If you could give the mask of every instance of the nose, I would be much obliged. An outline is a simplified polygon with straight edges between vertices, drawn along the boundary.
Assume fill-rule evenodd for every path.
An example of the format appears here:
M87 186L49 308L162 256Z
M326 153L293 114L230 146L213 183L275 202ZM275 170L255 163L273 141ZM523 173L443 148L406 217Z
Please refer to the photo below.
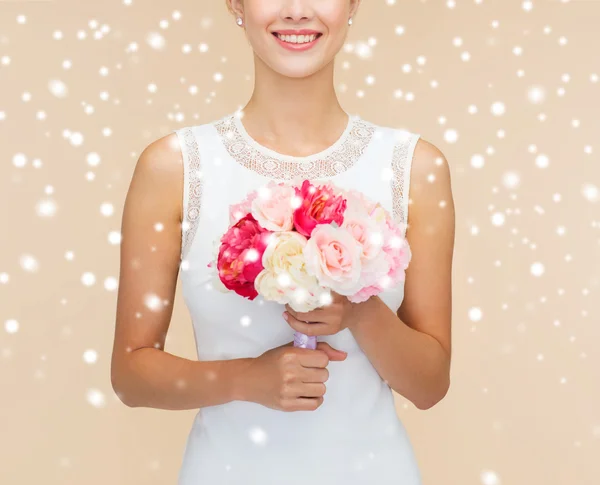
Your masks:
M310 2L306 0L286 0L281 10L281 18L285 20L295 22L299 22L304 21L310 19L313 15L312 9L309 4Z

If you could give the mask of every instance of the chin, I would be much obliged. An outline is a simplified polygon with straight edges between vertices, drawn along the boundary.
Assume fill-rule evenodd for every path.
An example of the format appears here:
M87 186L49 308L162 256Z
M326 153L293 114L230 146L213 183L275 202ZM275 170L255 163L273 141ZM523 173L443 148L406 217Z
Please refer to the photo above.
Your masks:
M321 63L317 63L306 65L306 63L292 63L283 61L270 64L270 68L281 75L292 78L303 78L311 76L323 69L326 64Z
M303 78L308 77L314 74L320 70L318 69L307 70L306 68L290 69L282 68L280 69L276 69L276 71L283 76L294 78Z

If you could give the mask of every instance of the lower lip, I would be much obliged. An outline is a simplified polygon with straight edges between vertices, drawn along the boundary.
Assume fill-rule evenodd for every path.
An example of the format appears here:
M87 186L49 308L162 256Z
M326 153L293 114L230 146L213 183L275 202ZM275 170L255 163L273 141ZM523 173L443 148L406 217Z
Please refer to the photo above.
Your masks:
M317 36L312 42L297 44L286 42L282 40L274 34L272 34L273 36L280 45L285 48L294 51L304 51L309 49L313 47L318 41L322 36L322 35Z

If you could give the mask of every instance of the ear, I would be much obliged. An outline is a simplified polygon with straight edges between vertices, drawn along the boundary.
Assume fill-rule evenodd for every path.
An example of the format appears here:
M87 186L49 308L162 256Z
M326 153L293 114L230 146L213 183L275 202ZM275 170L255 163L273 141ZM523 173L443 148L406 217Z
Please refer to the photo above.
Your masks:
M350 12L349 12L351 17L353 17L356 13L361 2L361 0L351 0Z
M233 14L237 16L243 16L243 4L242 0L226 0L228 10Z

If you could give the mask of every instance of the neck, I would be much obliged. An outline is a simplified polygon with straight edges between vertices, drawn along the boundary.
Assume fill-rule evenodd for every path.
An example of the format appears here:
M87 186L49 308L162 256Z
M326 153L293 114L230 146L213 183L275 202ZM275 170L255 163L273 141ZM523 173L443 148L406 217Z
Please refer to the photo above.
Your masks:
M334 61L309 77L295 78L280 75L267 66L261 59L255 56L255 85L251 98L242 110L244 126L254 137L264 139L270 144L279 144L278 140L285 140L285 145L291 147L303 146L305 150L310 145L326 145L338 137L345 127L347 120L347 115L340 105L333 84Z

